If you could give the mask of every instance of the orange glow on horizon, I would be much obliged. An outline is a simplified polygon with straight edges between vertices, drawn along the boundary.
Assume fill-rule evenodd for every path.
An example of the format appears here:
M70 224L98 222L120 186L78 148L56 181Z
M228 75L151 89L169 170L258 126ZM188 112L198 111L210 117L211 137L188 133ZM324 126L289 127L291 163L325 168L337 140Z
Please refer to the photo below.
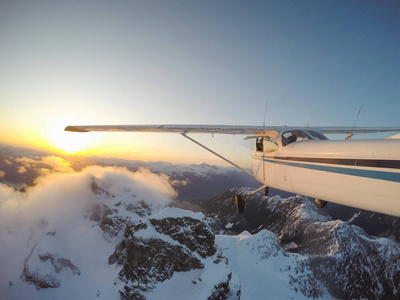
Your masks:
M59 119L57 120L45 120L47 121L44 125L44 129L37 129L40 133L37 138L36 143L39 147L55 150L62 153L71 154L83 154L90 149L95 141L95 136L91 135L83 134L76 134L69 132L63 131L67 123L64 119ZM64 117L65 120L68 117Z
M181 164L197 164L206 163L224 166L228 166L224 161L182 138L180 135L172 134L146 133L113 133L93 132L85 133L67 132L63 130L67 125L88 123L77 117L65 116L49 119L45 119L26 127L22 130L18 127L10 126L0 134L0 141L17 146L32 148L54 152L64 155L81 155L87 157L94 156L98 157L145 161L162 161ZM232 145L225 143L221 137L215 138L208 136L196 136L200 141L244 167L249 167L249 157L247 152L243 155L236 157L229 153L229 149L238 147L236 142Z
M55 135L51 137L51 141L49 143L52 148L58 149L64 152L71 154L80 154L85 152L90 146L92 142L92 138L87 136L74 134L70 134L72 133L62 131Z

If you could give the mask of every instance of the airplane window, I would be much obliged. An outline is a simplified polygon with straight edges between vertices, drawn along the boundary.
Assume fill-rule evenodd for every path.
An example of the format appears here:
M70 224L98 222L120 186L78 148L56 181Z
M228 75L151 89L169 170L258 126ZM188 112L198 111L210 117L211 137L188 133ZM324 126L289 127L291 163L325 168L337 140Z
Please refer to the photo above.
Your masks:
M328 138L324 135L321 133L317 131L309 130L307 130L307 133L311 135L313 139L324 140L328 140Z
M282 134L282 142L283 146L285 146L294 142L301 141L309 140L312 138L303 131L299 130L292 130L294 131L289 131Z
M264 144L264 148L265 152L272 152L278 150L278 145L276 141L272 138L268 137L265 137Z
M272 138L266 136L266 137L257 138L256 141L256 151L261 152L265 151L266 152L272 152L277 150L278 149L278 145L276 141Z
M263 152L263 138L257 138L256 141L256 151Z

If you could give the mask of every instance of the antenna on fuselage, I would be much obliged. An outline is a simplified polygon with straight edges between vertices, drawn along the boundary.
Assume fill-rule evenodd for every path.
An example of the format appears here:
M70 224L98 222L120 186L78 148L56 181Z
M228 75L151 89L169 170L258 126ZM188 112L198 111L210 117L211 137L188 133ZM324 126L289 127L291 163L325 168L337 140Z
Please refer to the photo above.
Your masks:
M356 123L362 109L363 105L361 105L361 106L356 117L352 127L352 130L351 131L345 139L346 140L351 139L351 138L353 135L353 131L355 127Z
M263 127L265 127L266 116L267 112L268 104L269 100L267 99L265 110L263 123Z

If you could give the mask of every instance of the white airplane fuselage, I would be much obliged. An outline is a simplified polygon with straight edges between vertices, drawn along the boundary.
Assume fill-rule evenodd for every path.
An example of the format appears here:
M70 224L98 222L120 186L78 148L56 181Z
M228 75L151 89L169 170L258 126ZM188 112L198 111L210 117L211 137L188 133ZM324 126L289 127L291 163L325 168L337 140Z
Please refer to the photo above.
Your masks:
M323 140L313 139L293 142L284 146L282 135L278 134L273 141L275 146L269 148L270 141L263 141L263 149L257 149L256 144L252 154L252 168L257 180L270 187L327 201L368 210L379 212L391 215L400 216L400 139L362 140Z

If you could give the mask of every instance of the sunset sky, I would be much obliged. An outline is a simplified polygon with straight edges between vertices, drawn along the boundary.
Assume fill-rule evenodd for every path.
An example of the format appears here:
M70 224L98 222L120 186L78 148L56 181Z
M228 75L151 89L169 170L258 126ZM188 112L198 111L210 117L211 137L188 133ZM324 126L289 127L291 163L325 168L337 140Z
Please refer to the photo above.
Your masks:
M268 103L266 125L305 125L314 106L309 126L352 126L361 105L362 109L356 126L400 126L400 5L398 1L148 1L18 1L1 0L0 5L0 142L33 147L48 147L91 155L146 160L161 160L174 162L222 164L220 160L176 134L91 133L83 134L62 132L66 125L157 124L207 124L262 125L267 99ZM198 139L214 149L244 165L248 164L250 144L237 137L198 135Z

